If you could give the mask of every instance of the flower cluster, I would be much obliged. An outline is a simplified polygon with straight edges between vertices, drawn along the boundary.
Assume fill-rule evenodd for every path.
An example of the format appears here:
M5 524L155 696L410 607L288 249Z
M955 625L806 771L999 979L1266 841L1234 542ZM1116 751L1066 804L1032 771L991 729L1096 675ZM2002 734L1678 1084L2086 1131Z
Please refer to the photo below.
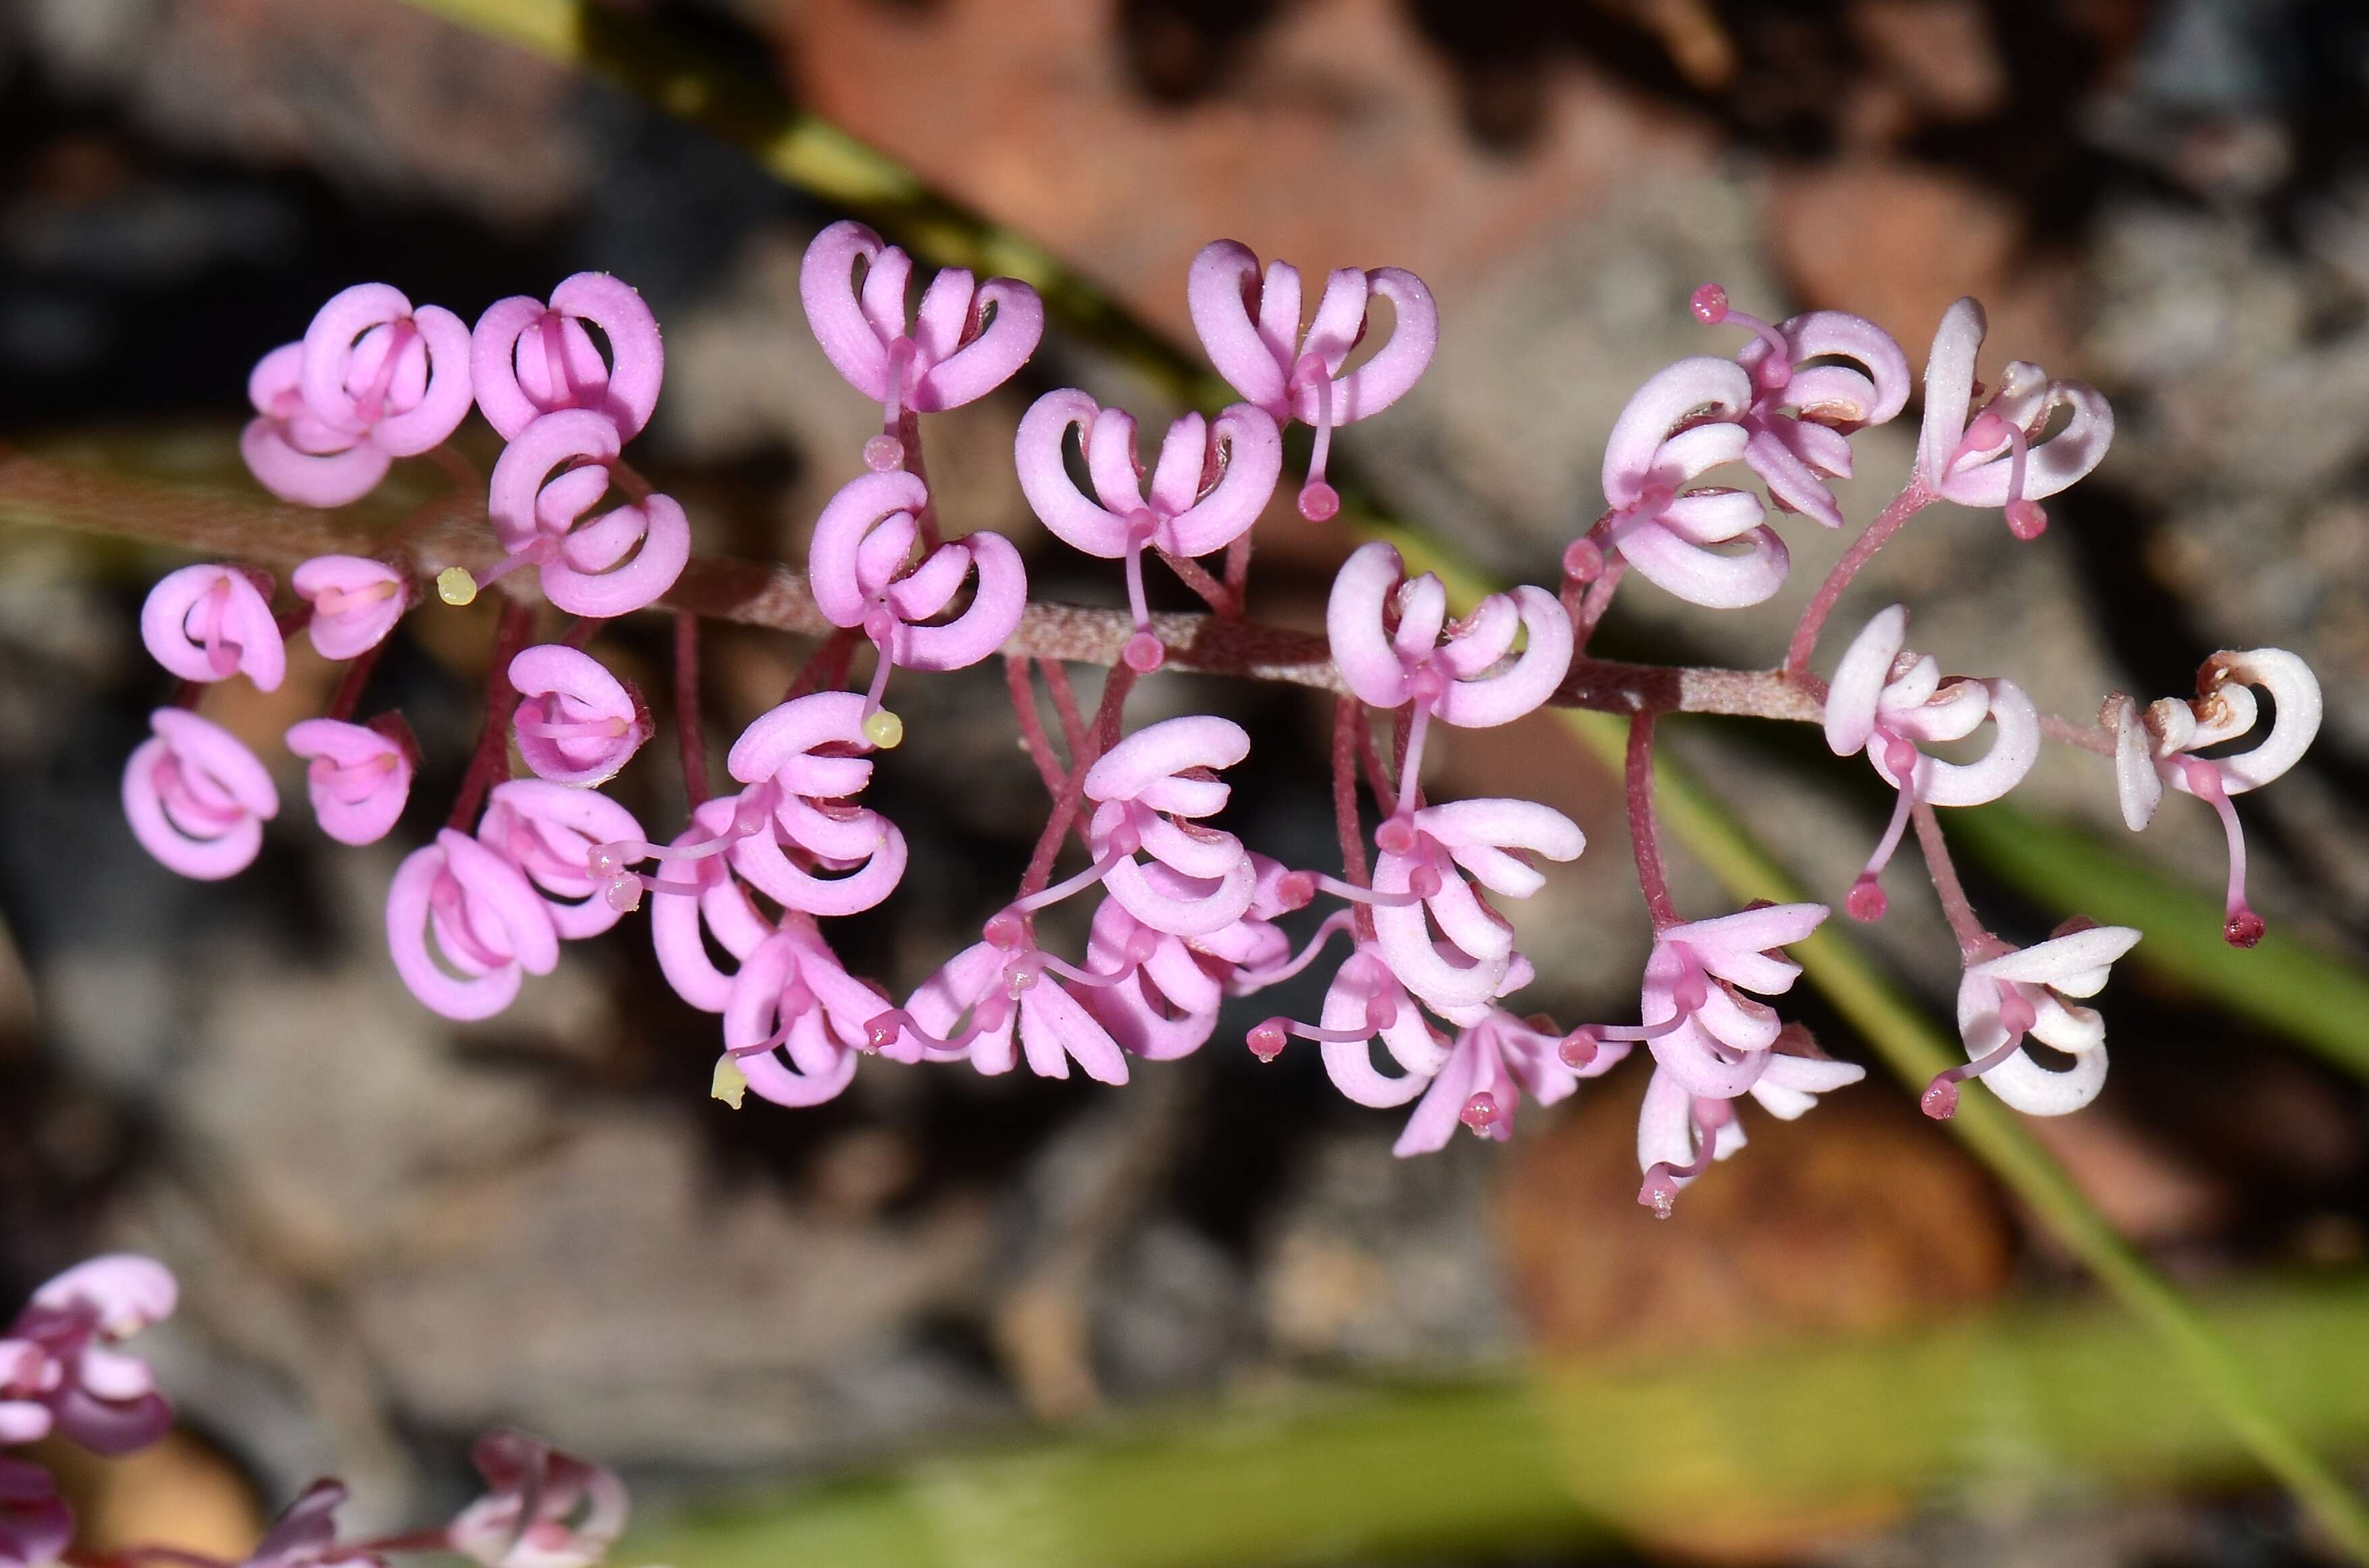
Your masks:
M1041 340L1045 308L1026 283L943 269L914 295L912 258L860 223L835 223L810 246L799 286L827 360L881 417L814 524L802 587L827 635L786 692L729 747L730 793L710 794L698 709L696 617L678 612L676 699L689 821L661 842L603 792L655 733L642 696L588 650L604 620L655 605L689 563L690 521L621 456L655 411L664 364L658 326L630 286L594 273L487 309L474 329L381 283L349 289L255 370L244 450L258 480L299 506L354 501L405 456L471 472L445 442L474 406L506 443L485 485L483 543L401 526L376 555L305 561L279 615L269 578L239 562L189 566L159 582L142 618L146 646L186 686L126 770L126 815L158 860L193 877L226 876L253 861L280 801L269 769L194 706L207 682L280 683L293 629L350 670L329 712L289 730L323 830L349 844L376 841L402 817L418 757L399 715L353 722L371 661L406 614L496 589L503 600L480 746L446 826L401 863L386 900L394 967L422 1002L455 1020L495 1014L562 951L647 906L660 970L686 1003L722 1021L713 1092L808 1106L844 1092L865 1057L1124 1083L1135 1061L1174 1059L1207 1045L1227 1005L1301 973L1344 937L1314 1023L1273 1015L1246 1032L1261 1059L1310 1042L1335 1086L1359 1105L1413 1106L1398 1152L1437 1150L1458 1127L1506 1139L1522 1097L1551 1104L1644 1046L1654 1063L1637 1135L1643 1204L1656 1212L1745 1140L1739 1099L1789 1119L1861 1075L1773 1011L1828 907L1803 902L1685 918L1663 872L1653 778L1655 721L1684 704L1683 681L1605 690L1586 642L1628 573L1711 610L1763 603L1788 577L1787 518L1840 530L1856 434L1900 417L1916 388L1906 353L1874 323L1835 310L1764 322L1708 284L1690 299L1697 321L1747 334L1734 356L1691 355L1649 377L1619 417L1602 454L1603 512L1563 550L1561 592L1527 585L1466 603L1380 540L1347 551L1325 609L1338 866L1288 867L1248 846L1222 819L1251 738L1229 718L1193 713L1128 728L1128 692L1181 652L1279 636L1245 620L1255 529L1344 512L1328 470L1335 429L1386 411L1423 376L1437 347L1438 309L1421 280L1395 268L1333 271L1309 313L1299 271L1220 240L1191 261L1185 303L1210 361L1239 400L1173 418L1151 452L1132 416L1073 387L1046 392L1019 418L1013 453L1023 496L1060 544L1120 567L1127 611L1095 637L1047 640L1096 612L1030 606L1022 554L1001 535L945 528L924 468L921 416L976 401L1012 381ZM1926 1109L1949 1116L1967 1078L2036 1115L2086 1104L2104 1079L2103 1024L2084 1005L2138 933L2081 922L2019 949L1981 924L1951 867L1933 808L1993 801L2019 784L2050 734L2111 758L2129 826L2144 828L2169 788L2203 798L2228 829L2230 941L2258 939L2232 798L2292 768L2318 729L2320 692L2302 661L2275 649L2215 654L2192 702L2110 697L2096 729L2044 717L2012 680L1953 675L1908 645L1905 606L1875 614L1822 681L1810 665L1837 601L1874 553L1935 500L1999 510L2017 539L2039 537L2052 498L2103 460L2113 416L2096 391L2012 361L1987 389L1974 377L1985 317L1965 300L1946 312L1926 361L1918 455L1902 488L1810 599L1779 671L1727 675L1783 697L1754 711L1816 714L1836 755L1863 754L1894 799L1889 825L1842 905L1861 921L1887 912L1879 877L1913 827L1962 950L1964 1063L1928 1086ZM905 834L863 799L877 761L904 739L891 677L970 667L998 653L1049 812L1026 875L971 942L900 998L844 967L823 923L880 906L906 872ZM1424 766L1458 731L1507 725L1556 702L1613 706L1631 721L1625 802L1652 942L1635 1022L1561 1026L1515 1001L1535 977L1508 912L1586 847L1577 825L1539 801L1427 796ZM511 1438L483 1460L495 1482L545 1468L523 1494L609 1509L594 1474ZM1212 612L1190 623L1150 613L1146 556L1156 555ZM1038 931L1048 908L1091 897L1082 953ZM1294 507L1276 507L1292 422L1312 432ZM567 628L537 644L523 567ZM1107 670L1089 710L1063 659ZM491 1503L463 1535L524 1529ZM1392 326L1368 343L1377 299Z
M395 1553L462 1555L485 1568L589 1568L601 1562L626 1522L628 1495L616 1474L505 1427L482 1436L472 1456L487 1490L443 1527L374 1539L340 1540L333 1514L348 1494L336 1480L317 1480L286 1508L246 1558L235 1565L175 1548L129 1548L106 1560L128 1562L159 1556L197 1568L384 1568ZM172 1314L178 1292L173 1274L153 1258L112 1253L78 1264L38 1288L0 1342L0 1450L56 1435L102 1456L122 1456L154 1444L170 1429L173 1414L147 1365L115 1346ZM15 1568L52 1568L93 1560L71 1554L76 1522L48 1469L0 1451L0 1562Z

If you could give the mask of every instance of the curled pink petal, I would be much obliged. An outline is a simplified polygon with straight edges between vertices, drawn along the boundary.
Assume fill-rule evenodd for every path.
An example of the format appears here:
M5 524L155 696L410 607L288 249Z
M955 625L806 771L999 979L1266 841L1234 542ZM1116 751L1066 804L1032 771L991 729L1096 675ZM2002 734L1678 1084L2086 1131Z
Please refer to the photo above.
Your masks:
M486 1568L586 1568L601 1562L627 1522L628 1502L625 1487L612 1471L555 1449L526 1433L499 1427L478 1439L471 1459L486 1483L487 1493L454 1516L446 1533L452 1549Z
M301 564L291 576L291 588L314 607L306 630L317 652L333 660L351 659L381 643L406 612L409 600L403 576L383 561L350 555L333 555L314 557Z
M296 723L285 735L290 752L308 761L307 788L317 821L327 835L342 843L358 846L376 842L394 828L406 802L414 767L410 753L392 737L369 727L324 717Z
M1486 727L1507 723L1533 711L1551 696L1567 673L1574 650L1573 625L1554 596L1527 584L1512 590L1528 642L1510 668L1496 675L1478 674L1448 681L1436 710L1442 721L1463 727Z
M262 822L278 815L278 795L267 772L241 742L226 731L186 710L166 707L151 714L154 737L133 750L122 782L123 808L135 837L159 863L184 876L201 880L223 879L246 868L260 849Z
M212 682L243 671L260 691L276 691L285 672L284 643L264 593L242 568L230 565L204 564L180 568L156 582L143 604L141 619L143 641L152 657L172 673L190 681Z
M1853 755L1867 746L1876 726L1878 704L1906 637L1906 610L1895 604L1875 614L1847 647L1831 683L1824 715L1825 734L1831 750L1837 756Z
M566 645L540 645L521 651L509 665L508 680L521 697L511 720L520 754L539 778L567 785L594 786L614 776L649 737L652 728L647 712L635 694L589 655Z
M1246 759L1250 744L1247 732L1232 721L1212 715L1189 715L1149 725L1118 742L1089 769L1083 786L1086 796L1096 801L1130 800L1141 797L1160 780L1192 768L1226 769ZM1216 804L1193 815L1207 815L1222 807L1224 796L1220 792Z
M828 226L809 246L802 264L799 289L810 325L832 366L864 396L886 405L895 401L920 412L940 411L975 400L1007 381L1034 352L1043 330L1043 306L1034 289L1013 279L994 278L974 285L967 272L948 269L926 290L920 321L909 317L903 297L910 259L861 223L845 221ZM869 268L860 293L853 271L859 259Z
M538 499L554 470L581 463L603 469L620 454L620 439L615 426L602 414L590 409L568 408L539 417L510 441L492 470L487 509L504 548L521 552L544 533L560 533L601 496L599 488L575 501L556 528L545 528L538 513Z
M1619 548L1642 577L1668 591L1693 603L1714 609L1745 608L1766 601L1781 587L1790 566L1790 552L1772 529L1761 526L1741 536L1749 548L1740 555L1722 554L1684 542L1666 529L1649 523L1622 538Z
M648 423L663 380L663 345L656 320L636 290L609 274L587 272L566 279L554 292L549 305L522 296L499 301L481 316L472 336L470 363L478 406L505 439L514 438L539 416L566 406L598 409L629 440ZM604 364L580 324L587 321L599 327L610 343L611 361Z
M736 780L751 785L778 778L792 794L821 798L837 798L860 793L869 779L873 764L864 756L816 756L816 748L835 744L867 752L872 748L863 735L864 700L859 692L831 692L809 693L776 706L750 725L727 754L727 770Z
M561 939L580 940L612 928L624 911L620 903L606 895L613 872L593 868L593 852L606 845L640 842L644 835L636 819L622 806L593 790L569 787L538 779L511 780L492 788L475 839L520 870L542 896L552 928Z
M1236 241L1218 240L1197 253L1187 274L1188 305L1197 334L1218 372L1249 402L1280 421L1296 417L1307 424L1344 425L1381 412L1413 386L1436 353L1438 333L1436 304L1419 277L1398 268L1335 273L1304 337L1299 330L1300 289L1298 272L1279 260L1263 276L1255 255ZM1366 364L1344 376L1341 364L1366 327L1371 294L1389 299L1396 315L1390 337ZM1300 368L1312 358L1321 372L1311 378Z
M1385 627L1384 602L1404 578L1403 563L1395 548L1380 540L1358 546L1336 573L1327 603L1327 634L1333 658L1344 679L1360 699L1376 707L1394 709L1408 700L1408 675Z
M548 973L557 965L557 937L545 906L520 869L464 833L449 829L403 861L390 887L386 915L390 952L399 978L422 1003L447 1018L467 1021L494 1016L514 1001L524 973Z

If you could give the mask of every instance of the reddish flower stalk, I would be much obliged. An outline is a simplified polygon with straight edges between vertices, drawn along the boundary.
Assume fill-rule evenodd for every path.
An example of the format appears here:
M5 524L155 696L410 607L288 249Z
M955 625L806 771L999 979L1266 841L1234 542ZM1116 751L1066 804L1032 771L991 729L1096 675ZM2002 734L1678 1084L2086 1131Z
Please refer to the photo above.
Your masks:
M487 669L485 713L479 740L447 825L455 831L466 831L476 817L488 791L508 770L509 722L520 698L507 673L511 660L524 647L532 630L532 612L523 601L505 596Z
M1806 608L1790 640L1782 671L1796 680L1808 676L1809 665L1820 632L1849 584L1872 557L1915 515L1936 498L1915 476L1848 548L1823 581Z
M688 807L694 810L711 796L710 777L702 721L699 676L699 619L694 613L675 612L673 651L674 704L681 762Z
M1654 804L1653 738L1657 715L1648 711L1632 718L1627 740L1625 779L1627 815L1641 888L1657 932L1680 923L1667 882Z

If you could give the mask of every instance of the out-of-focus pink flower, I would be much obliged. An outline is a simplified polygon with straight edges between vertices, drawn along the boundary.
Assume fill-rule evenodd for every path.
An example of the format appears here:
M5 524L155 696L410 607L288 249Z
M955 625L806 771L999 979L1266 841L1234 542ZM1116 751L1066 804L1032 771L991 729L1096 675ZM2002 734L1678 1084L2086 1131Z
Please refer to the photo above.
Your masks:
M452 1549L486 1568L586 1568L603 1560L627 1521L628 1499L623 1482L610 1470L564 1453L524 1433L498 1427L481 1437L473 1450L473 1459L489 1491L452 1520L447 1535Z
M663 380L664 356L659 329L647 305L634 287L607 273L583 272L562 280L546 303L523 295L499 300L481 315L471 337L470 361L476 404L504 439L514 439L541 415L565 408L594 409L609 418L626 441L648 424ZM601 330L610 345L611 362L604 362L586 324Z
M1132 968L1108 976L1077 969L1035 947L1013 921L1009 927L992 926L990 938L956 955L909 999L903 1010L875 1019L875 1041L919 1033L936 1054L962 1054L982 1074L1010 1072L1023 1057L1037 1075L1066 1080L1072 1059L1097 1082L1123 1085L1129 1076L1125 1055L1109 1029L1081 1003L1068 987L1114 984Z
M384 283L361 283L342 291L320 307L303 339L297 387L308 413L325 428L376 447L392 456L418 455L437 446L456 429L472 406L469 328L449 311L430 304L415 308L402 292Z
M2160 804L2166 784L2211 804L2226 830L2229 864L2224 934L2235 945L2252 946L2266 927L2246 900L2246 845L2230 797L2272 782L2299 761L2318 732L2324 708L2320 685L2306 662L2283 649L2217 652L2200 670L2196 700L2159 699L2142 711L2129 696L2117 692L2106 699L2100 722L2114 737L2118 792L2124 820L2133 831L2144 830ZM2270 730L2249 750L2209 759L2196 753L2250 736L2260 720L2253 686L2267 690L2275 704Z
M2102 1086L2108 1069L2102 1017L2074 1000L2095 996L2109 979L2111 967L2142 935L2129 927L2082 925L2027 948L2007 950L1968 967L1961 979L1957 1018L1969 1062L1937 1076L1921 1101L1927 1115L1946 1119L1957 1108L1960 1082L1978 1076L2007 1104L2030 1115L2064 1115L2089 1104ZM2022 1048L2027 1037L2071 1058L2070 1065L2060 1070L2043 1065Z
M53 1431L102 1456L126 1454L158 1439L171 1425L171 1411L146 1364L112 1347L171 1314L178 1294L174 1277L164 1265L145 1256L118 1253L87 1259L39 1287L0 1342L0 1444L34 1442Z
M400 720L376 721L370 727L324 717L301 721L287 731L285 742L292 753L308 761L306 783L316 818L328 837L357 847L376 842L394 828L406 806L416 763L406 728L398 728Z
M154 737L134 750L126 764L121 797L129 824L142 846L167 868L195 879L216 880L235 875L253 862L262 843L262 822L277 816L280 798L268 773L244 744L218 726L181 708L160 708L150 715Z
M824 229L807 247L801 269L800 292L810 326L830 361L858 392L883 406L883 433L865 448L867 465L879 472L897 467L904 459L898 433L904 411L938 412L974 401L1007 381L1032 355L1043 333L1043 306L1036 292L1024 283L1001 277L976 283L968 270L949 268L938 271L910 315L906 302L911 258L863 224L844 220ZM860 286L854 273L859 260L867 267Z
M671 588L690 556L690 523L678 502L655 492L583 522L581 519L606 497L622 442L616 427L605 414L588 408L566 408L536 418L511 441L493 467L487 509L507 559L477 578L479 588L519 565L536 565L543 590L554 604L574 615L613 618L650 605Z
M1900 792L1888 828L1849 894L1848 908L1856 920L1881 919L1887 903L1876 879L1902 838L1914 801L1959 807L1998 799L2020 783L2037 761L2041 738L2037 710L2020 688L2006 679L1943 678L1935 658L1904 650L1906 611L1895 604L1876 614L1850 644L1838 664L1824 710L1825 733L1831 750L1839 757L1863 751L1881 777ZM1961 764L1928 755L1919 747L1962 740L1988 718L1994 726L1993 744L1981 759Z
M1711 468L1743 460L1755 432L1744 422L1755 404L1755 377L1734 361L1700 355L1679 361L1654 375L1630 398L1608 440L1601 472L1602 491L1612 511L1605 524L1604 552L1622 555L1645 578L1682 599L1713 609L1741 608L1765 601L1781 586L1790 566L1790 555L1773 529L1764 524L1765 504L1751 491L1714 486L1688 486Z
M348 1497L348 1489L337 1480L326 1478L315 1481L280 1515L239 1568L338 1568L342 1565L380 1567L382 1558L339 1542L334 1514Z
M291 577L292 589L313 607L306 630L317 652L332 660L349 660L380 644L402 617L409 600L403 576L383 562L364 557L333 555L315 557L301 564Z
M516 996L525 974L549 975L557 966L559 937L549 908L516 864L466 834L449 828L401 863L390 888L386 913L390 951L399 977L423 1004L448 1018L465 1021L490 1017L505 1009Z
M1278 424L1296 418L1317 431L1309 480L1299 499L1302 516L1320 522L1336 514L1339 498L1324 479L1332 429L1377 414L1403 395L1422 375L1436 351L1438 335L1437 309L1425 285L1414 274L1396 268L1338 269L1330 274L1307 331L1301 333L1302 287L1299 270L1278 258L1262 270L1256 255L1239 242L1220 239L1197 253L1187 276L1188 308L1205 349L1219 372L1248 402L1262 408ZM1372 298L1377 295L1391 303L1395 321L1390 339L1359 368L1344 372L1347 358L1366 334Z
M280 346L261 358L250 374L247 391L258 416L242 429L240 454L257 480L284 501L319 508L333 508L357 500L375 487L392 464L392 454L380 444L323 421L305 406L300 387L304 350L302 341Z
M1918 476L1932 493L1972 508L2002 508L2010 530L2020 539L2037 538L2048 521L2038 502L2068 487L2096 468L2112 442L2114 418L2105 398L2085 383L2049 378L2041 367L2027 361L2009 361L1990 397L1976 409L1975 355L1986 333L1986 318L1979 302L1964 297L1949 307L1936 333L1925 373L1925 409L1919 446ZM2069 415L2067 424L2043 441L2040 437L2059 406Z
M54 1568L70 1546L75 1528L70 1506L57 1494L53 1479L46 1469L28 1461L0 1457L0 1568Z
M1747 1140L1731 1097L1695 1095L1677 1074L1657 1067L1649 1082L1638 1125L1638 1160L1644 1177L1639 1201L1666 1219L1673 1212L1677 1194L1707 1170L1711 1162L1732 1157ZM1818 1095L1863 1079L1864 1068L1818 1056L1773 1050L1747 1093L1766 1109L1783 1119L1795 1119L1814 1106Z
M1834 310L1805 313L1774 326L1729 308L1724 289L1708 284L1692 296L1692 311L1705 324L1733 324L1754 333L1735 358L1750 377L1754 395L1742 421L1749 433L1742 458L1762 479L1780 508L1811 516L1827 527L1840 527L1844 520L1826 480L1851 476L1852 462L1848 435L1894 418L1903 409L1913 384L1905 354L1887 332L1860 317Z
M539 778L559 784L582 787L601 784L615 775L651 735L651 722L640 698L590 655L572 647L555 644L531 647L515 655L507 670L509 682L521 696L511 722L521 756Z
M583 939L610 929L637 900L608 896L612 873L593 866L593 851L607 844L641 841L643 830L622 805L595 791L571 788L541 780L520 779L495 785L475 834L477 841L516 866L541 893L554 929L561 939Z
M1106 897L1096 910L1091 924L1086 964L1088 973L1121 976L1104 985L1077 988L1076 1000L1128 1053L1150 1060L1176 1059L1197 1050L1212 1034L1234 964L1202 951L1184 939L1139 921L1116 897Z
M284 642L269 605L269 580L234 565L202 564L177 569L156 582L142 607L141 626L144 647L162 667L187 681L212 683L243 671L261 692L277 691L285 671Z

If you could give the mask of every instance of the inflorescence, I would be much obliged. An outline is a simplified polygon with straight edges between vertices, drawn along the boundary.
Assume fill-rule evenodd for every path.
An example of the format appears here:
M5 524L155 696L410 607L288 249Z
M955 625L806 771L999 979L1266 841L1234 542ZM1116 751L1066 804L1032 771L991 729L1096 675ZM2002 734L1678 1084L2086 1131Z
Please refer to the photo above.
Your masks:
M502 598L482 740L447 827L401 864L386 901L394 966L422 1002L456 1020L498 1013L561 952L647 904L660 967L683 1000L723 1019L714 1093L805 1106L841 1093L866 1055L1124 1083L1133 1060L1180 1058L1209 1041L1222 1004L1294 977L1344 942L1316 1023L1273 1016L1247 1036L1263 1060L1308 1041L1347 1098L1377 1108L1414 1103L1397 1151L1437 1150L1459 1126L1503 1140L1523 1096L1551 1104L1644 1045L1654 1063L1638 1133L1642 1203L1666 1216L1679 1189L1744 1145L1738 1096L1788 1118L1859 1077L1770 1008L1800 971L1783 954L1830 913L1807 903L1683 919L1664 876L1652 784L1655 704L1631 703L1627 806L1653 943L1636 1022L1563 1026L1508 1004L1533 974L1494 900L1528 898L1585 844L1566 817L1526 799L1428 800L1421 766L1439 730L1503 726L1558 699L1630 567L1660 590L1715 610L1768 601L1791 567L1773 514L1844 526L1829 481L1852 475L1854 434L1899 416L1913 391L1906 355L1880 326L1839 311L1761 322L1707 285L1690 302L1700 322L1747 334L1734 357L1690 356L1648 378L1619 418L1603 455L1604 513L1564 551L1559 591L1523 586L1455 613L1444 585L1380 542L1356 548L1333 582L1326 624L1337 699L1332 755L1342 876L1282 866L1219 823L1249 738L1226 718L1192 715L1127 730L1126 696L1167 659L1143 579L1154 555L1211 606L1213 635L1243 630L1253 526L1275 498L1292 421L1314 433L1297 511L1321 523L1341 509L1324 470L1334 429L1383 412L1421 377L1437 345L1437 309L1421 280L1394 268L1331 273L1304 331L1299 273L1227 240L1205 247L1187 275L1191 319L1239 403L1176 418L1149 453L1131 416L1071 388L1045 394L1019 421L1013 455L1024 497L1057 539L1122 567L1131 626L1089 712L1061 662L1011 647L1029 601L1021 555L997 533L944 532L923 466L920 416L974 401L1009 380L1038 345L1044 309L1025 283L941 270L910 307L910 258L858 223L840 223L813 242L800 279L807 315L830 361L882 419L815 526L805 583L834 634L727 754L732 792L711 794L697 718L697 619L678 612L675 708L691 819L664 843L601 791L654 732L642 697L583 648L601 621L656 605L689 561L688 519L622 457L656 406L664 362L658 324L630 286L595 273L490 308L474 329L381 283L349 288L255 370L244 450L255 476L287 501L336 507L370 492L396 456L437 455L474 405L508 443L484 488L497 560L418 579L397 549L305 562L277 620L269 578L236 562L186 567L157 584L142 620L148 648L186 684L126 769L125 809L143 844L177 872L221 878L248 864L280 804L269 771L234 737L192 711L202 683L240 676L271 690L296 627L350 670L329 711L289 730L322 829L348 844L380 839L401 815L418 756L399 715L354 720L369 665L405 615L494 589ZM2113 434L2104 398L2021 361L1977 383L1984 313L1966 299L1946 312L1927 361L1918 454L1905 485L1811 598L1779 670L1757 677L1817 713L1837 755L1863 754L1896 799L1889 825L1843 904L1858 921L1884 916L1878 875L1913 827L1962 951L1964 1063L1933 1081L1924 1107L1946 1117L1969 1077L2034 1115L2077 1109L2104 1080L2103 1023L2085 1005L2139 933L2082 921L2021 950L1982 925L1951 869L1933 809L1997 800L2023 780L2047 734L2109 759L2130 828L2145 828L2169 788L2203 798L2229 836L2228 941L2257 942L2234 797L2293 767L2318 727L2319 688L2302 660L2275 648L2214 655L2192 700L2108 697L2097 728L2044 717L2011 680L1955 676L1908 646L1906 609L1884 609L1850 640L1829 683L1809 663L1841 593L1885 541L1936 499L1997 511L2019 540L2048 526L2043 503L2096 468ZM1018 728L1052 802L1042 838L1013 899L902 1003L842 967L820 923L881 904L903 876L906 838L861 795L905 726L886 702L894 672L955 670L1002 652ZM1099 898L1082 955L1040 945L1037 916L1082 895ZM533 647L525 567L573 628ZM1321 898L1333 905L1298 952L1276 921ZM1392 306L1388 339L1362 353L1375 296ZM1987 750L1969 762L1935 754L1989 725ZM858 647L873 650L869 681L850 684ZM1073 835L1087 864L1054 877Z

